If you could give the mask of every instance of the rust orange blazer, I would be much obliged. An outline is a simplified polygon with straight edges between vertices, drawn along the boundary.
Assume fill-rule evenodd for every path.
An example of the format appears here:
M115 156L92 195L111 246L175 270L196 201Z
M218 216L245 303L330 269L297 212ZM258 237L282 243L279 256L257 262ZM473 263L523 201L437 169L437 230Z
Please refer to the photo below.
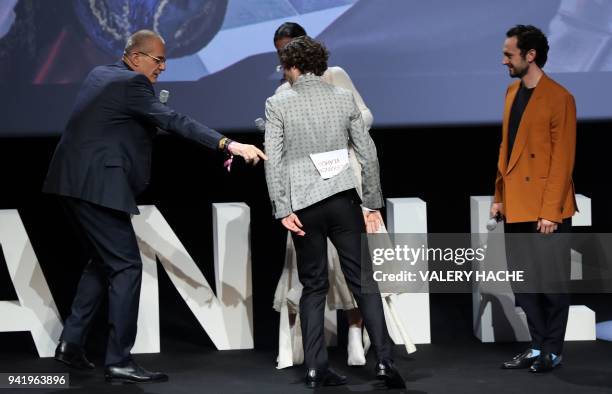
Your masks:
M511 155L508 161L508 127L511 108L520 84L520 80L509 86L506 94L501 143L496 181L495 202L503 202L503 213L508 223L536 221L541 218L560 223L564 219L573 216L577 209L572 176L574 166L576 139L576 110L574 98L566 89L545 75L543 75L534 90L521 119Z

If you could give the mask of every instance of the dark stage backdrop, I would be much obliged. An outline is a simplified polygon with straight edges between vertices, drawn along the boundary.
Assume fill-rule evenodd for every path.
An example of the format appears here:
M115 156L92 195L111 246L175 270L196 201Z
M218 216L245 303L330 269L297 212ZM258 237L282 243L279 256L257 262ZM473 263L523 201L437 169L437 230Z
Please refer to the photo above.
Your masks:
M251 168L238 163L230 175L222 170L222 157L174 136L162 135L156 140L152 184L140 199L141 203L156 204L213 286L213 267L211 202L245 201L251 208L255 348L273 348L277 345L278 314L272 310L273 293L283 265L285 233L272 217L265 184L263 167ZM378 148L382 174L383 191L386 197L419 197L427 202L428 232L469 232L469 196L492 194L501 128L497 125L472 127L449 127L402 129L377 129L371 132ZM57 137L42 138L0 139L0 209L18 209L34 247L62 317L66 317L86 257L81 250L53 198L41 194L40 190ZM612 209L610 205L610 171L612 160L609 149L611 121L579 124L575 180L577 191L593 199L593 231L608 232L612 229ZM160 268L160 305L162 348L165 340L171 339L206 348L212 344ZM437 343L459 339L472 340L471 294L447 295L432 294L431 298L432 340ZM575 296L575 303L585 303L595 309L599 320L612 319L609 295ZM0 349L27 347L36 354L28 333L0 333ZM105 317L102 311L88 345L92 352L104 352ZM16 299L3 260L0 264L0 300ZM262 136L248 131L230 136L236 139L261 145Z

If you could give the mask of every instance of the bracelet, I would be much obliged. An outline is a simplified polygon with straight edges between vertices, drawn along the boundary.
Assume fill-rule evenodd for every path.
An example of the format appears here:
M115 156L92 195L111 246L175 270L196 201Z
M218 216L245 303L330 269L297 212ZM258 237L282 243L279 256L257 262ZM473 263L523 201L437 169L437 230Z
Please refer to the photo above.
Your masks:
M218 144L218 148L219 150L223 150L223 148L225 144L225 139L226 141L227 137L223 137L219 140Z
M223 137L219 142L218 146L219 150L223 151L224 152L229 153L228 150L229 145L234 141L226 137Z

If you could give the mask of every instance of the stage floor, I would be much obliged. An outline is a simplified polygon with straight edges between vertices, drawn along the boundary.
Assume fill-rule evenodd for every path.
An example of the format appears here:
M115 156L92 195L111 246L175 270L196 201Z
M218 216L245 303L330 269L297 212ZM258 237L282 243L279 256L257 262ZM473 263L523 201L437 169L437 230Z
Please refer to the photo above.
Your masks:
M548 374L534 375L524 370L508 371L499 369L500 363L523 350L526 344L482 344L474 342L425 345L419 345L417 352L408 356L399 345L396 349L396 362L407 380L407 390L384 390L373 377L373 355L369 354L367 367L346 367L346 351L336 348L330 349L331 366L348 376L349 384L345 386L317 389L316 392L355 393L401 392L414 394L421 393L499 393L612 393L612 342L566 342L563 366ZM301 381L303 370L299 367L282 370L275 370L275 351L216 351L183 343L165 343L161 354L137 355L136 359L147 369L164 371L170 375L170 381L165 383L136 385L111 385L103 382L103 368L99 366L92 372L72 371L51 359L39 359L32 350L0 352L0 372L70 372L71 389L0 389L0 392L30 393L127 393L131 394L254 393L313 393L304 387ZM94 355L91 360L98 364L102 362L101 356Z

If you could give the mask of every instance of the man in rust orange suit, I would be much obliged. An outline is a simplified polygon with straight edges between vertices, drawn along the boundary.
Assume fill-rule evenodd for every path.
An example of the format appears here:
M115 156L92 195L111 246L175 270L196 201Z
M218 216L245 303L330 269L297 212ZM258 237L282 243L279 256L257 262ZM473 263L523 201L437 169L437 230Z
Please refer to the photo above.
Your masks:
M520 79L510 85L506 93L502 141L500 150L494 203L491 208L491 215L505 217L506 251L509 269L524 265L548 279L554 277L569 281L570 251L568 242L548 242L555 237L554 233L569 233L571 229L571 217L577 212L572 178L576 140L576 110L573 96L562 86L548 77L542 70L546 62L549 47L546 36L535 26L517 25L508 31L503 50L503 64L508 67L510 76ZM568 292L551 292L544 289L521 292L513 286L517 303L525 312L532 340L531 347L502 365L506 369L528 369L532 372L548 372L560 364L570 302Z

